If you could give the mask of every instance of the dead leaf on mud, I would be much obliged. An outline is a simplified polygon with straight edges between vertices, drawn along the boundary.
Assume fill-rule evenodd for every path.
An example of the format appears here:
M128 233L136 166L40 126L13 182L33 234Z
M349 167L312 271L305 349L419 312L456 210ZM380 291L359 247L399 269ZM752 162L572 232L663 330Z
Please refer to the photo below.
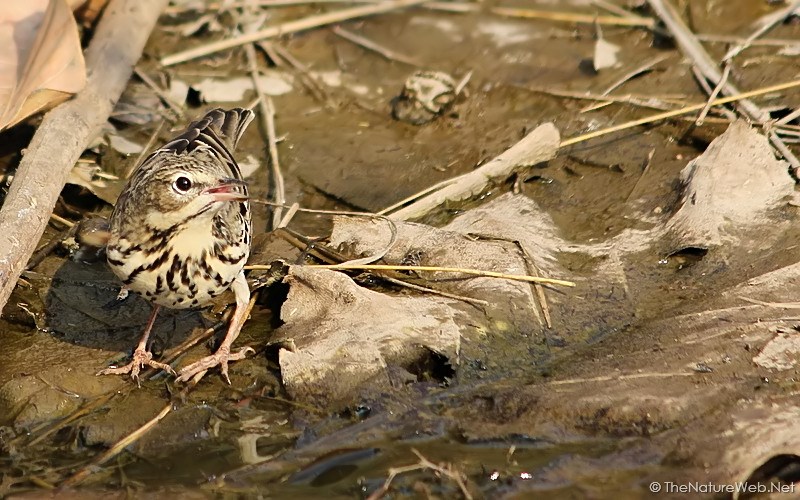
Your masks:
M80 186L85 188L93 194L110 205L114 205L124 185L125 180L104 172L98 165L91 163L78 163L70 172L67 183Z
M786 173L789 164L775 158L767 138L751 128L746 122L740 120L730 125L724 134L715 139L703 154L688 164L680 174L685 187L681 206L668 223L668 230L673 251L690 247L707 249L728 242L738 241L738 233L749 228L760 227L760 223L768 223L767 212L777 208L794 194L794 182Z
M327 403L351 396L368 382L371 389L391 389L390 367L408 368L433 352L446 357L453 366L459 363L461 331L456 322L457 311L453 307L454 301L437 297L419 297L391 296L362 288L341 272L293 266L284 282L289 285L288 297L281 310L281 319L286 323L277 330L273 342L282 346L279 359L284 385L293 399L313 403Z
M776 334L760 351L753 359L754 364L762 367L779 371L792 369L800 358L800 332L793 330L788 330L780 329Z
M77 26L71 11L65 0L31 0L24 2L8 2L0 12L0 99L0 130L7 128L35 113L49 108L65 100L74 93L82 89L86 81L86 71Z
M205 102L213 102L217 103L228 102L238 102L243 100L246 92L253 90L253 80L249 77L240 77L226 80L215 78L207 78L190 86L200 93L200 98ZM260 86L267 95L274 96L285 94L292 90L292 76L274 71L269 71L259 77Z
M599 72L604 69L611 68L617 66L619 62L617 55L620 50L620 47L607 41L601 37L596 40L593 58L593 65L595 70Z

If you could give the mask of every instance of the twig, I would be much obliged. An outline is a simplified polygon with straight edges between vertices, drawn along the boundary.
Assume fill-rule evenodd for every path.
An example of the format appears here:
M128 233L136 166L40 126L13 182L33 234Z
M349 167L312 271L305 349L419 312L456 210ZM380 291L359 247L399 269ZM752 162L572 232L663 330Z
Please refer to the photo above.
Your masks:
M722 75L716 63L705 50L697 39L684 23L668 0L647 0L653 10L661 19L675 38L679 46L686 56L692 59L707 80L718 82L722 80ZM740 98L737 103L740 110L751 119L761 123L767 122L770 118L768 113L746 98ZM796 173L800 167L800 162L777 134L773 132L767 132L768 137L773 145L792 166ZM729 96L738 94L743 95L734 85L727 83L722 87L722 93Z
M604 0L593 0L592 3L597 6L621 17L636 18L640 17L627 10Z
M134 72L138 78L139 78L164 102L176 116L177 118L182 119L185 117L181 106L174 102L168 94L158 85L142 70L138 67L134 67Z
M399 53L383 46L362 36L344 29L338 26L334 26L332 30L336 35L364 48L375 52L387 59L391 61L395 61L414 66L420 66L420 63L412 58Z
M389 215L394 220L407 220L422 216L432 209L448 201L458 201L469 197L482 191L493 179L506 178L518 168L533 165L553 158L556 152L560 138L557 130L552 123L546 123L536 128L521 140L506 151L475 170L452 179L448 185L421 198L410 205L400 209Z
M709 34L697 34L695 35L700 41L711 43L723 43L727 44L732 43L742 43L745 39L736 36ZM800 45L797 39L776 39L760 39L751 41L750 46L765 46L792 47Z
M538 299L545 321L546 328L552 328L552 321L549 306L544 292L544 288L541 283L535 282L531 284ZM532 256L525 246L521 241L517 240L515 242L522 252L525 259L526 267L528 273L538 277L540 275L540 271Z
M729 62L724 65L724 69L722 74L714 89L709 92L709 96L705 105L696 118L695 123L698 126L702 126L708 112L710 110L712 101L716 99L723 87L727 84L730 73L731 65ZM705 77L700 79L704 81ZM704 75L700 74L701 78ZM697 71L700 72L699 68Z
M145 157L152 149L162 130L166 120L162 120L157 127L150 135L147 142L138 156L135 162L131 163L126 170L124 178L128 179L138 165L142 162Z
M360 265L330 264L332 265L315 265L311 267L338 270L382 270L405 271L432 272L444 272L459 273L483 277L489 277L507 279L515 281L530 282L563 286L568 287L576 287L575 283L570 281L532 276L525 275L509 274L483 270L464 268L429 266L385 265L378 265L374 264ZM247 266L251 269L268 269L270 266L254 266Z
M296 58L287 50L283 47L277 44L273 45L266 42L261 42L257 44L261 48L267 53L273 53L289 64L300 77L301 82L311 93L315 98L327 107L331 109L336 109L337 105L330 96L324 85L320 83L319 79L310 73L310 69Z
M758 38L791 15L800 7L800 0L795 0L793 3L777 11L770 13L759 20L760 28L756 29L749 37L729 50L722 59L722 63L727 63L748 47Z
M407 282L402 280L386 276L380 276L380 278L398 286L404 287L425 293L437 295L457 300L484 307L488 306L489 302L487 301L441 291Z
M421 4L427 0L396 0L375 4L350 8L313 16L298 20L288 22L229 39L216 42L181 52L162 58L161 62L162 66L169 66L212 54L219 51L274 37L293 33L353 19L384 13Z
M697 111L704 107L706 103L702 103L684 107L679 109L660 113L603 129L598 130L562 141L560 147L564 147L587 141L587 140L635 127L641 125L659 121ZM742 100L748 98L779 91L795 87L800 86L800 79L769 86L735 95L717 99L711 102L714 106Z
M648 373L640 373L624 375L618 375L600 376L588 378L580 378L557 380L546 383L551 386L568 385L583 383L632 380L654 378L690 377L696 375L695 373L685 372L663 373L652 372Z
M104 453L97 457L88 465L81 469L62 483L59 488L68 488L76 486L82 482L95 472L100 466L120 453L128 446L136 442L168 415L172 410L174 406L172 402L168 402L156 416L134 431L116 443ZM194 385L186 387L183 392L188 392L189 387Z
M244 0L237 2L210 2L206 4L204 12L236 9L244 7L279 7L315 4L364 3L369 4L376 3L381 0ZM163 13L173 15L191 11L197 11L197 4L189 3L170 6Z
M496 7L488 8L488 12L505 17L546 20L575 23L598 24L622 26L642 27L652 29L655 25L655 20L637 16L618 17L614 16L599 16L591 14L579 14L568 12L547 11L531 9ZM476 3L444 2L429 2L424 5L425 8L442 11L460 13L481 12L486 8L482 5Z
M604 97L633 78L643 73L650 71L654 66L670 57L670 55L662 55L656 57L623 75L623 76L603 90L600 95ZM581 110L581 112L586 112L610 104L610 100L605 102L590 106Z
M625 200L625 204L629 203L640 184L645 175L649 169L656 150L654 147L648 154L646 162L640 174L629 193Z
M691 69L697 82L708 96L713 93L713 89L710 87L709 83L700 71L695 65L691 65ZM718 109L729 121L734 121L737 119L737 115L731 110L723 106ZM709 99L706 104L709 109L711 108L710 103L713 99ZM697 125L696 119L695 124Z
M167 0L113 0L106 8L88 48L85 53L88 80L85 88L72 99L56 107L46 115L34 136L21 162L0 213L0 225L3 229L0 241L0 311L5 304L28 260L43 232L54 206L71 170L85 148L106 122L115 103L128 83L134 66Z
M267 136L268 147L270 160L271 182L270 190L275 202L281 205L285 204L285 188L284 179L280 167L275 129L274 117L275 113L273 103L270 97L265 93L260 81L254 45L248 44L245 48L249 69L254 86L259 97L258 105L263 128ZM278 227L282 218L282 207L276 207L273 212L269 230Z
M289 208L287 212L281 220L278 225L275 229L281 229L287 227L290 222L294 217L300 208L299 204L295 202Z
M377 500L383 497L387 493L392 482L397 475L414 471L428 469L455 482L466 500L472 500L473 497L466 485L463 473L456 470L449 464L436 464L430 461L414 448L410 449L418 457L418 463L407 466L398 467L389 469L387 478L381 488L372 493L366 500Z

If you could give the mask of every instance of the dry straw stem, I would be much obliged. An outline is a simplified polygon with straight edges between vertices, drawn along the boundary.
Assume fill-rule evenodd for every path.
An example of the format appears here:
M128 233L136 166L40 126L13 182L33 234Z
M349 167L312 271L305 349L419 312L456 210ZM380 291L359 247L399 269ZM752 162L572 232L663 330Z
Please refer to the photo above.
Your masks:
M106 9L85 54L88 76L87 86L71 100L59 105L46 115L31 141L21 162L0 213L0 225L3 229L0 239L0 309L5 305L28 259L42 235L54 206L71 170L90 141L98 134L130 78L135 64L167 0L113 0Z
M660 113L599 130L562 141L560 147L564 147L572 145L612 133L682 115L703 109L706 105L706 102L688 106L675 110ZM757 96L780 91L800 86L800 79L769 86L735 95L717 99L711 102L712 106L725 104Z
M421 63L412 58L385 47L375 42L355 33L349 31L335 25L332 29L333 33L353 43L378 54L388 60L395 61L414 66L421 66Z
M653 19L631 15L623 17L619 16L600 16L592 14L586 14L518 8L494 7L487 9L480 4L455 2L428 2L423 7L435 10L458 13L466 13L486 11L500 16L517 18L534 19L574 23L598 24L622 26L641 27L652 29L656 24Z
M313 16L298 20L288 22L229 39L216 42L164 57L161 61L162 66L169 66L212 54L219 51L274 37L293 33L340 22L392 11L421 4L427 0L396 0L392 1L350 8Z
M168 415L173 410L173 404L170 402L164 406L159 413L145 424L123 438L94 460L91 464L84 467L61 484L59 488L67 488L76 486L98 470L99 466L103 464L120 453L127 447L136 442Z
M175 404L171 401L163 407L159 413L147 422L117 442L105 452L94 459L90 463L68 478L58 487L62 488L73 487L81 483L94 473L99 471L101 466L135 443L151 430L173 410ZM180 392L176 397L178 401L184 401L206 373L204 371L197 374ZM172 354L172 359L201 339L210 337L216 328L212 328L205 331L191 343L186 342L174 350ZM244 317L249 317L257 299L258 295L253 295L249 302ZM119 391L111 391L115 393Z
M370 264L364 265L333 264L331 265L316 265L312 267L339 270L373 270L396 271L439 272L459 273L482 277L489 277L506 279L518 281L556 285L568 287L576 287L575 283L570 281L524 275L508 274L491 271L480 270L467 268L428 266L382 265ZM250 266L251 269L269 268L267 266Z
M259 98L258 103L263 129L267 136L271 176L271 189L275 202L281 205L285 203L285 184L280 165L277 146L276 131L274 119L275 115L275 110L273 102L269 96L265 93L260 80L255 48L252 44L245 46L250 74ZM271 229L278 227L282 218L282 208L279 206L274 209L272 216Z
M735 86L725 81L717 63L706 51L697 38L685 24L669 1L661 0L648 0L649 4L675 38L682 52L693 61L695 65L707 80L721 84L721 92L727 96L740 95L737 108L744 114L752 120L761 123L767 123L770 119L769 114L751 101L745 98ZM770 141L775 148L792 166L797 171L800 167L800 162L782 140L773 130L767 133ZM746 46L747 40L741 46ZM784 9L783 16L787 15Z

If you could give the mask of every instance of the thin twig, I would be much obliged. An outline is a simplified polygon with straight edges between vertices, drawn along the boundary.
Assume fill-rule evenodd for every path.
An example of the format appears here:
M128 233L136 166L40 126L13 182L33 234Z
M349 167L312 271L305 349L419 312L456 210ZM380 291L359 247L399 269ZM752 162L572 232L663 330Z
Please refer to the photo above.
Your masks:
M338 26L334 26L332 30L336 35L364 48L377 53L390 61L395 61L414 66L420 66L420 63L412 58L385 47L360 35L344 29Z
M491 271L465 268L430 266L384 265L371 264L363 265L352 265L333 264L329 265L315 265L311 267L338 270L381 270L404 271L433 272L443 272L458 273L482 277L489 277L513 280L514 281L533 282L570 287L575 287L576 283L570 281L524 275L502 273ZM250 269L268 269L270 266L256 265L246 266Z
M136 442L168 415L172 410L174 406L172 401L164 406L160 412L153 418L137 429L116 443L104 453L97 457L88 465L82 468L68 479L61 483L60 488L68 488L76 486L81 483L91 475L96 472L99 467L123 451L128 446ZM188 387L183 391L187 391Z
M441 476L445 477L455 482L466 500L472 500L473 497L466 485L465 481L465 477L463 473L454 469L453 465L447 464L436 464L430 461L414 448L410 450L416 455L419 463L406 466L390 468L386 479L382 487L372 493L366 500L378 500L388 493L391 484L395 477L400 474L421 470L430 470Z
M713 102L718 96L723 87L728 83L731 67L731 63L726 63L722 74L714 89L709 92L709 96L705 105L696 118L695 123L698 126L702 126L707 114L711 107ZM705 78L701 78L701 80L705 80Z
M753 41L760 37L776 25L782 22L788 17L792 15L800 6L800 0L795 0L793 3L777 11L770 13L759 20L760 27L753 32L749 37L729 50L722 59L722 63L726 63L730 61L740 53L751 45Z
M697 82L707 95L711 95L713 91L708 82L696 65L691 65L691 69ZM725 106L722 106L717 109L731 122L737 120L737 114ZM709 99L706 104L710 110L711 106L708 104L714 99Z
M275 202L281 205L285 204L285 188L284 179L281 171L277 147L274 118L275 112L272 100L265 92L261 85L254 46L249 43L245 48L249 69L254 86L259 97L258 105L263 128L267 136L267 140L270 160L271 182L270 191ZM269 230L278 227L282 218L282 208L276 207L273 212Z
M598 24L621 26L641 27L651 29L655 26L655 19L636 16L619 17L615 16L599 16L592 14L580 14L568 12L548 11L532 9L493 7L487 10L491 13L506 17L530 19L538 19L573 23ZM424 5L425 8L440 11L459 13L483 12L486 8L482 4L476 3L454 2L429 2Z
M174 102L169 95L146 74L143 70L138 67L134 67L134 72L138 78L150 88L170 109L176 116L177 118L182 119L184 118L184 113L181 106Z
M618 375L600 376L588 378L580 378L557 380L548 382L547 385L553 386L577 384L582 383L605 382L657 378L688 377L695 376L697 373L683 372L665 373L652 372L648 373L640 373L624 375Z
M162 119L157 128L150 135L147 142L138 156L135 162L131 163L125 171L124 179L128 179L135 169L143 160L153 147L161 132L166 121Z
M710 81L720 82L722 75L717 65L683 21L668 0L647 0L653 10L661 19L675 38L683 53L692 60L705 77ZM726 83L722 89L722 93L728 96L739 95L737 106L744 115L757 122L764 123L770 120L769 114L747 98L742 98L743 94L732 84ZM772 144L791 165L796 173L800 168L800 162L778 135L773 132L768 132L768 138Z
M704 107L706 103L702 103L684 107L679 109L653 115L595 131L568 139L561 142L560 147L564 147L572 145L605 135L645 124L651 123L697 111ZM757 96L800 86L800 79L769 86L735 95L717 99L711 102L715 106L730 103Z
M742 43L745 39L737 36L710 34L696 34L696 37L703 42L714 43L723 43L727 44L734 43ZM797 39L776 39L764 39L754 40L749 44L752 46L766 46L789 47L795 47L800 45Z
M321 80L313 75L308 67L296 58L287 50L283 47L277 44L273 44L266 42L259 42L257 45L268 54L276 55L284 61L289 64L299 77L304 86L310 91L313 97L330 109L336 109L337 105L331 97L324 84L319 82Z
M418 5L427 0L395 0L371 5L360 6L312 16L299 20L291 21L250 33L176 53L161 59L161 65L169 66L212 54L227 49L240 46L278 36L285 35L340 22L388 12Z
M489 302L484 300L454 294L447 292L441 291L407 282L402 280L386 276L380 276L380 278L398 286L404 287L425 293L437 295L485 307L489 306Z
M669 55L662 55L656 57L645 63L635 68L624 75L601 92L601 96L606 96L627 82L635 77L651 70L654 66L672 56ZM610 100L606 102L590 106L581 110L582 113L610 104Z

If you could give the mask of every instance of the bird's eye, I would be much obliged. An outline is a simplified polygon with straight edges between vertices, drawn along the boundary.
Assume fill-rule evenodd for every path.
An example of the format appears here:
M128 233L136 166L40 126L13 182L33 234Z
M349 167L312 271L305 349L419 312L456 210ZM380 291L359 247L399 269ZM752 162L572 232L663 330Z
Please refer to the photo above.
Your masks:
M179 193L185 193L189 191L192 186L192 182L188 177L184 176L179 176L173 183L173 189Z

